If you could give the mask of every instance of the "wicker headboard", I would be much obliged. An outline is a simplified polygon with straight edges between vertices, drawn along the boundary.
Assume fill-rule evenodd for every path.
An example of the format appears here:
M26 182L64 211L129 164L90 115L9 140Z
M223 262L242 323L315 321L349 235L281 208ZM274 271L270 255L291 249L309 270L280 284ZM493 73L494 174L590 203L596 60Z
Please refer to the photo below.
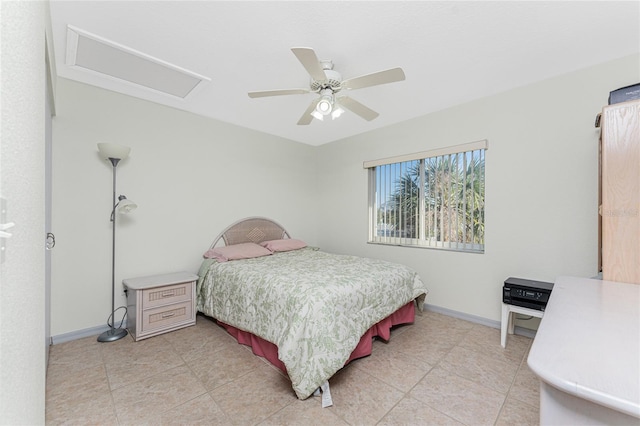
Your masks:
M262 217L249 217L238 221L229 226L217 236L209 248L214 248L219 242L222 238L226 246L249 242L259 243L265 241L290 238L289 234L281 225L270 219Z

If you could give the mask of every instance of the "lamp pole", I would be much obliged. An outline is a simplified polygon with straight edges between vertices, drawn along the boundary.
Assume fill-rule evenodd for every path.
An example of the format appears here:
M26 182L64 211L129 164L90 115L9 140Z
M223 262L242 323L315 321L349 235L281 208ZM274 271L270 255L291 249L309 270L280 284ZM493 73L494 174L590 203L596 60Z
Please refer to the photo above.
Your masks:
M109 157L108 160L112 163L113 169L113 187L112 208L110 220L112 224L112 304L112 308L110 318L110 329L99 335L97 340L100 342L110 342L118 340L124 337L128 334L127 330L122 328L115 328L114 324L115 320L115 245L116 223L116 217L115 213L116 205L116 185L117 165L121 159Z

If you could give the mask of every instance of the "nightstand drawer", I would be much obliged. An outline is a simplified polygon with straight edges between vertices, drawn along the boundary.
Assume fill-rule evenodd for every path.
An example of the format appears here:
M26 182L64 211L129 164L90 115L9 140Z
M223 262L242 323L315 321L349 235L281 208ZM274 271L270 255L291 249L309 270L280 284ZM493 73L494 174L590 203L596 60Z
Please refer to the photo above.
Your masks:
M136 341L195 324L196 320L195 292L198 275L186 272L173 273L126 279L122 281L127 290L127 326L130 333Z
M186 301L181 303L169 305L143 311L142 325L141 326L142 330L140 334L146 333L156 329L166 328L175 324L179 324L193 320L193 311L191 301Z
M145 289L142 293L142 301L143 309L153 308L153 307L191 300L192 295L191 294L192 287L191 283L180 283L182 284L171 285L158 288Z

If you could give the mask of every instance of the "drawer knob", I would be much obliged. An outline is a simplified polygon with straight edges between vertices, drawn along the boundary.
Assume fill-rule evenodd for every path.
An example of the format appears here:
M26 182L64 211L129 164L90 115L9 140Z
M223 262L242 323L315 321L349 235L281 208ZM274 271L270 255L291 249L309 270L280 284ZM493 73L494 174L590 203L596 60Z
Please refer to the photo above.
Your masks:
M175 296L175 291L173 290L169 291L166 291L162 293L162 297L168 297Z
M163 319L173 317L175 314L175 312L169 312L167 313L163 313L162 316Z

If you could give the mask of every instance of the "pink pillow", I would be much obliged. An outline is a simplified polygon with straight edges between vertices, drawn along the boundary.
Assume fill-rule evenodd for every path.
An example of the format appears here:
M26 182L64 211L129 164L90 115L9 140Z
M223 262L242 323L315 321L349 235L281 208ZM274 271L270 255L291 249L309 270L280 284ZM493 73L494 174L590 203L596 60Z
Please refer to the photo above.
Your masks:
M265 241L259 244L272 252L282 252L294 250L306 247L307 245L305 242L297 239L281 239L275 240Z
M206 258L214 258L218 260L218 262L225 262L231 260L246 259L271 255L271 251L254 243L242 243L238 244L210 249L202 256Z

